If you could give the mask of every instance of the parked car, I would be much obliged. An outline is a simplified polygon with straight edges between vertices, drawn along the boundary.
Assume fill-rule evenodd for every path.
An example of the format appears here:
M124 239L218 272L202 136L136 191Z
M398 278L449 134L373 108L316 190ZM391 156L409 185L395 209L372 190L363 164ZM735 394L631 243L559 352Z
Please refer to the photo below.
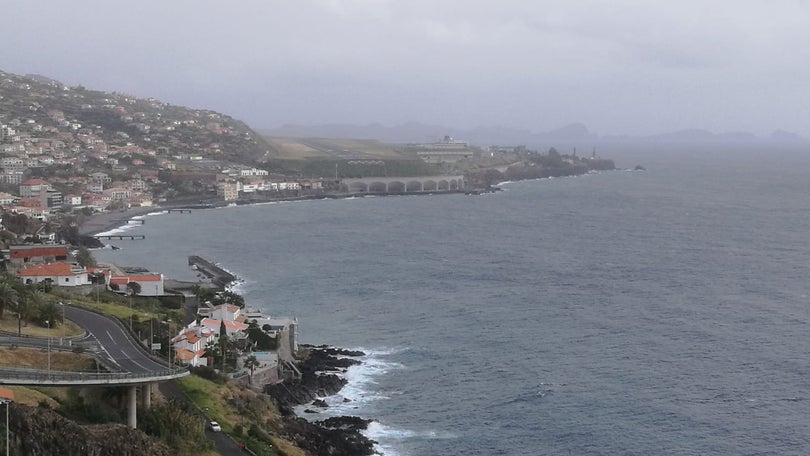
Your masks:
M211 421L209 424L209 429L214 432L221 432L221 426L215 421Z

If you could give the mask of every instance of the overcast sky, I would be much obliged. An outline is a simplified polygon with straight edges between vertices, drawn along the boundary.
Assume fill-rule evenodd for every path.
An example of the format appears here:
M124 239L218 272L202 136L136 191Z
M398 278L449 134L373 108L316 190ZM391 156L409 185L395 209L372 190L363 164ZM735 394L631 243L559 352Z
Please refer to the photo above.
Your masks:
M532 0L256 0L212 1L201 0L69 1L5 0L0 29L0 69L15 73L39 73L72 85L155 97L171 103L218 110L248 122L253 128L269 128L283 124L368 123L396 124L413 121L463 128L497 125L546 131L577 121L602 134L644 134L690 128L765 134L779 128L810 136L810 5L805 0L554 1Z

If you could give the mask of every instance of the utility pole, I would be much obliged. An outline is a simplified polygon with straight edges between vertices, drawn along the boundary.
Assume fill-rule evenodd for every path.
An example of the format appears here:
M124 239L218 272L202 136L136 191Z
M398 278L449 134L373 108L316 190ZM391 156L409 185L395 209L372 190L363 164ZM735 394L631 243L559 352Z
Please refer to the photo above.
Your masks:
M133 328L132 321L132 292L130 292L129 295L129 308L130 312L129 319L129 327L131 333Z
M64 340L66 336L65 319L65 304L61 302L59 302L59 304L62 308L62 337L60 340L60 345L64 345Z
M48 346L47 355L47 369L48 375L50 378L51 364L51 355L50 351L51 339L50 328L51 330L51 324L49 320L45 320L46 324L48 328L48 343L47 348Z

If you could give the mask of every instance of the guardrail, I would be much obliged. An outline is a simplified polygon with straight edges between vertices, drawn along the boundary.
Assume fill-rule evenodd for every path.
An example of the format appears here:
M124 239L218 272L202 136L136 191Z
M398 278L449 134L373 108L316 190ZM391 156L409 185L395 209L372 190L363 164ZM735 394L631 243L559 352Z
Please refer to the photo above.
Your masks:
M77 372L30 370L16 368L2 368L0 372L0 384L111 384L144 383L161 379L178 378L189 374L188 369L170 369L145 373L131 373L117 372L105 373Z

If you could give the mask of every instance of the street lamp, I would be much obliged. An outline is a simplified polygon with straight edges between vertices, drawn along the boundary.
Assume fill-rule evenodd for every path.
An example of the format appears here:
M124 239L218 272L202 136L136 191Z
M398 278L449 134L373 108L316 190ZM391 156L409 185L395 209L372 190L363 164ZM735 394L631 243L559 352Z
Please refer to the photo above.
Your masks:
M173 361L171 356L172 346L172 341L171 343L172 337L171 324L172 320L167 318L167 320L161 322L161 323L165 323L167 326L167 331L168 337L167 335L168 343L168 359L170 368L173 368Z

